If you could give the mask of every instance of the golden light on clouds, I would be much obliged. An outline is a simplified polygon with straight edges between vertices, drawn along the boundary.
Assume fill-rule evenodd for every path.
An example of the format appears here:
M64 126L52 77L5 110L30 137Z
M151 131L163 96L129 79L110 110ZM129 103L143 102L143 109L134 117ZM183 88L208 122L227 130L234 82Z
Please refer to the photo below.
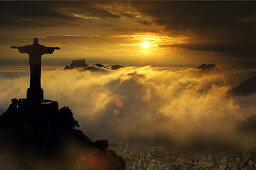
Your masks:
M251 33L251 24L255 23L256 17L249 12L245 14L241 15L237 12L236 5L227 5L227 9L230 14L225 20L234 21L235 27L228 22L221 22L218 15L215 15L214 10L208 10L202 11L190 8L190 3L184 3L184 5L174 2L156 2L152 3L136 2L77 2L35 3L23 3L12 2L0 4L3 10L0 10L4 21L1 28L0 45L1 54L0 58L1 62L6 64L21 59L27 61L27 55L21 55L15 51L10 49L10 45L22 46L31 44L32 40L35 36L39 38L39 42L48 46L57 46L62 47L60 51L54 55L44 56L44 59L54 60L57 64L65 60L70 60L84 58L91 62L114 64L112 63L127 65L140 63L146 65L158 62L158 65L175 64L215 63L232 60L232 61L243 60L248 60L243 57L249 57L253 60L255 50L251 49L256 45L251 40L253 33ZM218 4L207 4L206 2L205 7L209 9ZM205 19L205 15L214 16L211 21ZM251 9L251 4L243 4L246 8ZM247 28L239 29L242 23ZM33 10L35 7L43 10ZM243 58L232 57L240 55ZM245 29L248 35L244 36ZM190 11L185 14L184 11ZM239 34L241 37L236 38Z
M171 45L184 44L187 42L188 37L182 36L170 36L170 34L166 33L152 33L148 32L146 33L129 34L117 35L113 35L114 39L119 39L120 42L125 42L119 44L119 49L123 49L123 52L126 52L126 55L135 56L139 56L144 57L142 56L146 56L148 57L143 60L153 60L157 58L161 55L166 55L164 54L170 55L174 55L172 54L176 51L174 50L170 50Z
M99 20L100 18L99 17L85 16L80 14L72 13L71 15L75 17L80 18L86 20Z
M138 53L140 53L142 55L147 56L155 53L156 52L154 51L158 49L154 49L154 47L152 45L153 42L145 41L139 44ZM154 46L156 46L155 44Z
M128 42L142 45L143 46L147 47L151 46L156 47L160 45L168 45L179 44L183 44L187 42L188 37L182 36L176 37L172 37L167 34L162 34L146 33L142 34L138 33L139 34L123 35L113 35L113 37L123 39L127 41Z
M173 36L167 32L156 33L148 32L144 32L120 34L114 34L111 32L104 34L97 32L87 32L82 35L76 34L63 34L53 35L55 34L38 36L40 43L45 44L51 46L59 46L63 48L59 53L54 55L54 57L59 58L71 59L76 58L84 58L90 61L97 59L100 62L109 60L122 64L128 61L133 64L141 63L157 63L165 60L177 62L177 58L182 61L188 61L183 57L177 56L177 49L171 45L183 44L187 43L188 37L177 35ZM16 45L23 45L30 44L33 37L26 37L20 36ZM45 55L43 59L52 59L52 56ZM18 56L25 58L28 56Z
M124 65L130 63L142 63L149 64L153 62L162 60L164 57L175 56L174 54L175 50L170 50L170 45L185 43L187 37L179 35L174 35L164 29L164 27L153 22L154 18L144 14L140 11L136 9L127 2L125 6L118 3L109 4L107 3L92 3L83 10L74 10L67 8L63 8L59 9L60 13L71 18L65 26L48 29L45 31L40 29L40 34L37 34L37 30L27 30L28 34L17 34L14 40L9 43L17 42L15 45L25 45L30 44L35 34L39 39L40 43L50 46L59 46L62 50L53 56L44 56L44 59L69 59L67 60L84 58L90 61L105 62L122 64ZM4 51L8 52L7 57L19 57L15 52L10 50L8 45ZM22 56L25 60L26 55ZM69 22L73 25L68 25Z

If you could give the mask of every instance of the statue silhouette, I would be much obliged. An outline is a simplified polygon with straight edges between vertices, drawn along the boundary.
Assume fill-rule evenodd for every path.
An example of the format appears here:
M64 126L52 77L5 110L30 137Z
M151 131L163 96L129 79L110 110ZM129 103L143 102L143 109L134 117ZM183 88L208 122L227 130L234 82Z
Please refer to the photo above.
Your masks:
M10 48L14 49L18 49L20 53L24 53L29 54L30 75L30 88L28 88L27 93L27 99L32 102L41 102L44 98L43 94L43 90L41 87L41 56L45 54L51 54L55 51L53 50L58 50L61 48L57 47L46 47L38 43L38 38L34 38L34 41L32 45L23 46L19 47L13 46Z

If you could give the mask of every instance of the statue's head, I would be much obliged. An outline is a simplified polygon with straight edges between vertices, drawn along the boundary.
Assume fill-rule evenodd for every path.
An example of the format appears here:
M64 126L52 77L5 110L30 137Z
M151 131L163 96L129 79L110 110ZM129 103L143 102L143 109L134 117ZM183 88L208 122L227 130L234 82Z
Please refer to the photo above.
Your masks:
M38 38L34 38L33 44L38 44Z

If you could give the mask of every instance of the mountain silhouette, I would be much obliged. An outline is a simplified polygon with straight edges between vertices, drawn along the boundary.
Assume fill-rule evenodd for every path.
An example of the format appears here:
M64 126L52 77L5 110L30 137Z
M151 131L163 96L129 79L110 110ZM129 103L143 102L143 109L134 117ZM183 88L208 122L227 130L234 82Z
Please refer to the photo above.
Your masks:
M203 71L208 71L213 69L217 66L214 64L203 64L195 68L198 70Z
M71 66L66 66L65 69L71 69L81 67L85 67L89 66L86 64L86 60L84 59L80 60L72 60L71 64L69 65Z
M114 151L108 150L108 140L101 140L94 142L89 139L81 130L77 129L79 126L78 122L74 119L72 111L68 107L64 107L58 110L58 103L50 100L44 100L40 103L36 105L31 103L26 99L12 99L12 102L9 107L0 117L0 154L6 156L0 160L0 165L1 169L8 170L53 170L57 169L72 170L117 170L124 169L125 165L124 161L120 156L116 155Z
M80 60L72 60L71 64L69 65L71 66L66 65L64 69L67 70L77 69L83 71L101 72L108 72L112 70L117 70L125 66L118 65L114 65L110 67L112 68L109 68L105 66L104 65L99 63L94 65L90 65L86 64L86 60L84 59Z
M248 79L241 83L240 84L229 91L229 94L236 95L244 96L247 95L255 94L256 92L256 78L255 76L253 77Z
M117 65L113 65L111 68L111 70L117 70L125 66Z

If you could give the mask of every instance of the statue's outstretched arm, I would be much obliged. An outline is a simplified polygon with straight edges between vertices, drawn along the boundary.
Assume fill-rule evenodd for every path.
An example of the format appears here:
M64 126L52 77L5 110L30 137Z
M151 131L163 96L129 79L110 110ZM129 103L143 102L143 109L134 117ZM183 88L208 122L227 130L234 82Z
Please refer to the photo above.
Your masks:
M29 46L23 46L19 47L13 46L10 48L14 49L18 49L20 53L29 53L30 48L30 44Z
M18 49L20 47L13 46L10 48L14 49Z
M10 48L14 49L27 48L29 46L24 46L16 47L18 46L13 46Z
M60 48L58 47L48 47L42 46L42 54L41 52L42 56L44 54L51 54L55 51L53 50L60 50Z

